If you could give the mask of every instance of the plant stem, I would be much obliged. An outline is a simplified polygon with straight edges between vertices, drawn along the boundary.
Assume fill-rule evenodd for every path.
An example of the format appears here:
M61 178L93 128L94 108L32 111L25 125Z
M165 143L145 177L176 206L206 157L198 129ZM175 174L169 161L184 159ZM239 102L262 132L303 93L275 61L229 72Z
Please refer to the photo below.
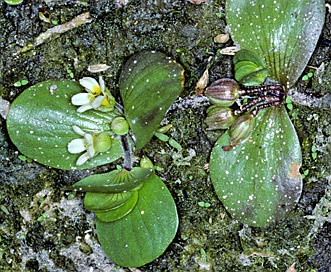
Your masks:
M115 107L120 113L122 115L124 115L124 110L123 106L116 102Z
M132 168L132 154L130 145L129 141L129 137L127 133L126 135L120 136L123 152L123 157L124 161L122 167L125 169L130 171Z
M130 171L132 168L132 156L133 158L131 147L130 148L129 134L124 134L126 135L120 136L120 137L123 153L123 159L124 159L122 167L127 170ZM124 116L124 109L122 105L116 102L115 107L120 113L120 114Z

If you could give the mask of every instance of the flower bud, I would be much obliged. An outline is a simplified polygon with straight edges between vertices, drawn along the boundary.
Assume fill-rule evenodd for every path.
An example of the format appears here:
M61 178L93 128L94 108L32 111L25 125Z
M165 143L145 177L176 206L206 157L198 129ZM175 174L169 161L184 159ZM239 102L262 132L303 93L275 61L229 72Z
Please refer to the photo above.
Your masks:
M208 125L208 126L207 130L228 129L236 119L236 116L234 116L233 112L230 108L226 108L215 106L211 106L207 111L207 117L204 122Z
M106 132L102 132L100 133L94 137L93 142L93 147L95 151L95 152L99 153L108 151L110 149L111 145L111 140L112 142L110 135Z
M234 122L229 130L230 140L230 145L228 146L223 146L223 150L225 151L229 151L230 150L234 147L245 142L250 136L255 124L255 118L252 116L248 114L240 116L235 122Z
M228 107L232 105L239 98L240 94L240 87L238 83L234 80L229 78L223 78L214 82L207 88L205 93L212 103L219 106Z
M111 128L114 133L118 135L124 135L128 133L129 129L129 125L125 118L121 117L117 117L112 121L111 126Z

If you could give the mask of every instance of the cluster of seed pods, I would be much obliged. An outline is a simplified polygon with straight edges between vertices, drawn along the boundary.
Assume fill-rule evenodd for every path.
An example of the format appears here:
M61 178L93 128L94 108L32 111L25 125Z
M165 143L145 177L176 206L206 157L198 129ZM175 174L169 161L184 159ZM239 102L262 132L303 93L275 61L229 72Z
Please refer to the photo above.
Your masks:
M285 93L282 85L277 84L254 86L245 86L241 85L235 80L228 78L223 78L214 82L206 89L205 94L210 100L213 105L207 110L207 117L204 122L208 125L208 130L225 129L229 129L230 141L230 146L223 146L223 151L229 151L234 147L246 141L250 136L255 124L255 118L260 110L270 107L281 105L284 101ZM235 102L237 106L234 106Z

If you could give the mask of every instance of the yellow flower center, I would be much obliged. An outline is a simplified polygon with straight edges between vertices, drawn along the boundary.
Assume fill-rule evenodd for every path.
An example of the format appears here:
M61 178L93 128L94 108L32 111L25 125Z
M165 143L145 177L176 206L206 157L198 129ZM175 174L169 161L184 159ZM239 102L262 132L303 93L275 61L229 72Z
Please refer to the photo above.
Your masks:
M105 97L101 104L101 106L109 106L110 104L107 98Z
M91 92L92 94L97 96L101 94L101 87L99 86L93 86L91 90Z

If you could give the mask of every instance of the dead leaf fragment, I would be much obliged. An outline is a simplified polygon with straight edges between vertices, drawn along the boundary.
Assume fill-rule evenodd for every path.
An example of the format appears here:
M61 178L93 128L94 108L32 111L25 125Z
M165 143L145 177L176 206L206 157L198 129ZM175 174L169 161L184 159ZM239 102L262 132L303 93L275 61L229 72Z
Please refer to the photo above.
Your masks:
M240 50L240 47L238 46L230 46L232 47L227 47L222 49L221 52L221 54L226 55L236 55L234 54Z
M206 69L203 74L198 81L196 85L195 90L196 94L202 94L204 90L208 84L209 80L209 73L208 69Z
M290 177L292 177L294 179L300 179L301 177L301 175L299 171L300 167L301 166L295 163L292 163L290 170Z
M295 263L293 263L287 270L286 272L296 272L295 265Z
M105 64L95 64L97 65L92 65L88 67L88 71L92 73L95 73L105 71L111 67Z

